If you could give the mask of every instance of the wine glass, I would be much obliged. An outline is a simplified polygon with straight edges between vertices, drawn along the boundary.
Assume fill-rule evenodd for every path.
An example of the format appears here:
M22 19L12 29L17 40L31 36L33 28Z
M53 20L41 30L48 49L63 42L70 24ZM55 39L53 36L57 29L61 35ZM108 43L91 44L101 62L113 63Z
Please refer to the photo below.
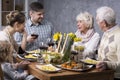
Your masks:
M78 63L80 59L81 61L84 57L83 54L84 48L84 44L80 42L75 43L73 44L71 54L75 55L74 56L75 61L78 61Z
M47 42L48 46L52 46L53 48L54 44L54 43L51 38L48 38L46 41L46 44Z
M77 60L78 50L77 52L74 48L74 44L73 46L72 44L71 53L70 59L76 61L77 61L76 58Z
M37 39L39 35L38 34L32 33L31 36L35 39Z
M47 50L48 48L47 44L43 43L45 42L40 42L39 45L40 50Z

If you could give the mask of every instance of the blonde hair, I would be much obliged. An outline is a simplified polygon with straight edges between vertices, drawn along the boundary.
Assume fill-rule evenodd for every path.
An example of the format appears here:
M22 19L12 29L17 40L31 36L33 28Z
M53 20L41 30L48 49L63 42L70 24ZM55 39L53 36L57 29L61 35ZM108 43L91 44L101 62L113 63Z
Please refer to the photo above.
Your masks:
M76 21L80 21L79 20L83 21L87 24L89 25L86 27L90 28L93 28L94 20L93 22L93 17L90 13L86 12L85 12L78 14L76 18Z
M21 12L16 10L17 11L12 11L7 15L6 16L7 24L11 26L13 26L15 22L17 22L21 24L25 22L25 17L24 13Z
M5 61L10 62L14 61L13 60L12 53L13 51L11 46L9 42L7 41L0 41L0 63L7 62Z

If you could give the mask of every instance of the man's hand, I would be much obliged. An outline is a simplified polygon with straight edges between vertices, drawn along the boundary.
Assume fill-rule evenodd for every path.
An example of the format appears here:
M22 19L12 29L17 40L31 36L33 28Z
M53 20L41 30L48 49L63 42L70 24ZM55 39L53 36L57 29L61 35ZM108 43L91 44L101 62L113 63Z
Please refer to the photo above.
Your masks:
M27 38L27 42L33 42L37 39L33 37L34 36L29 35Z
M99 62L96 64L96 68L100 71L104 71L103 70L107 69L107 63L105 62Z

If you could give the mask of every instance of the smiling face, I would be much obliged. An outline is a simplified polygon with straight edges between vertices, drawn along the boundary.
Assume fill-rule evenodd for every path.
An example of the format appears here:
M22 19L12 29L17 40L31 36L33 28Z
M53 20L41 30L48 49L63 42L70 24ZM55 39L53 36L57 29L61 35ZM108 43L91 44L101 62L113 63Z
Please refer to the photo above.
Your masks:
M36 24L37 23L39 23L43 20L44 16L44 12L45 11L41 10L37 12L35 11L30 11L30 15L32 22Z
M88 31L88 27L86 26L88 26L84 21L80 20L77 21L77 26L80 32L84 33L84 34Z

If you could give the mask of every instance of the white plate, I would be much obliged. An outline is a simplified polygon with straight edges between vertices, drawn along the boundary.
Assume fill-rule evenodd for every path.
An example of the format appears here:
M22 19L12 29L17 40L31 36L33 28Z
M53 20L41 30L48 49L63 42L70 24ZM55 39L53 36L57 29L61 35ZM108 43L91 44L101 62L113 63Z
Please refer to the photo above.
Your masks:
M93 65L97 64L98 61L90 58L86 58L86 59L80 61L86 64Z
M40 53L40 49L35 49L37 50L27 51L25 52L29 53Z
M25 58L24 55L20 54L22 55L18 54L17 57L23 60L27 60L31 62L33 62L37 61L37 59L31 58Z
M49 72L51 73L60 71L61 69L56 67L51 64L44 64L42 65L36 65L36 68L40 69L42 71L50 73Z
M33 56L37 57L41 56L38 54L32 54Z
M17 57L21 59L25 59L25 58L21 56L18 54L17 53Z

